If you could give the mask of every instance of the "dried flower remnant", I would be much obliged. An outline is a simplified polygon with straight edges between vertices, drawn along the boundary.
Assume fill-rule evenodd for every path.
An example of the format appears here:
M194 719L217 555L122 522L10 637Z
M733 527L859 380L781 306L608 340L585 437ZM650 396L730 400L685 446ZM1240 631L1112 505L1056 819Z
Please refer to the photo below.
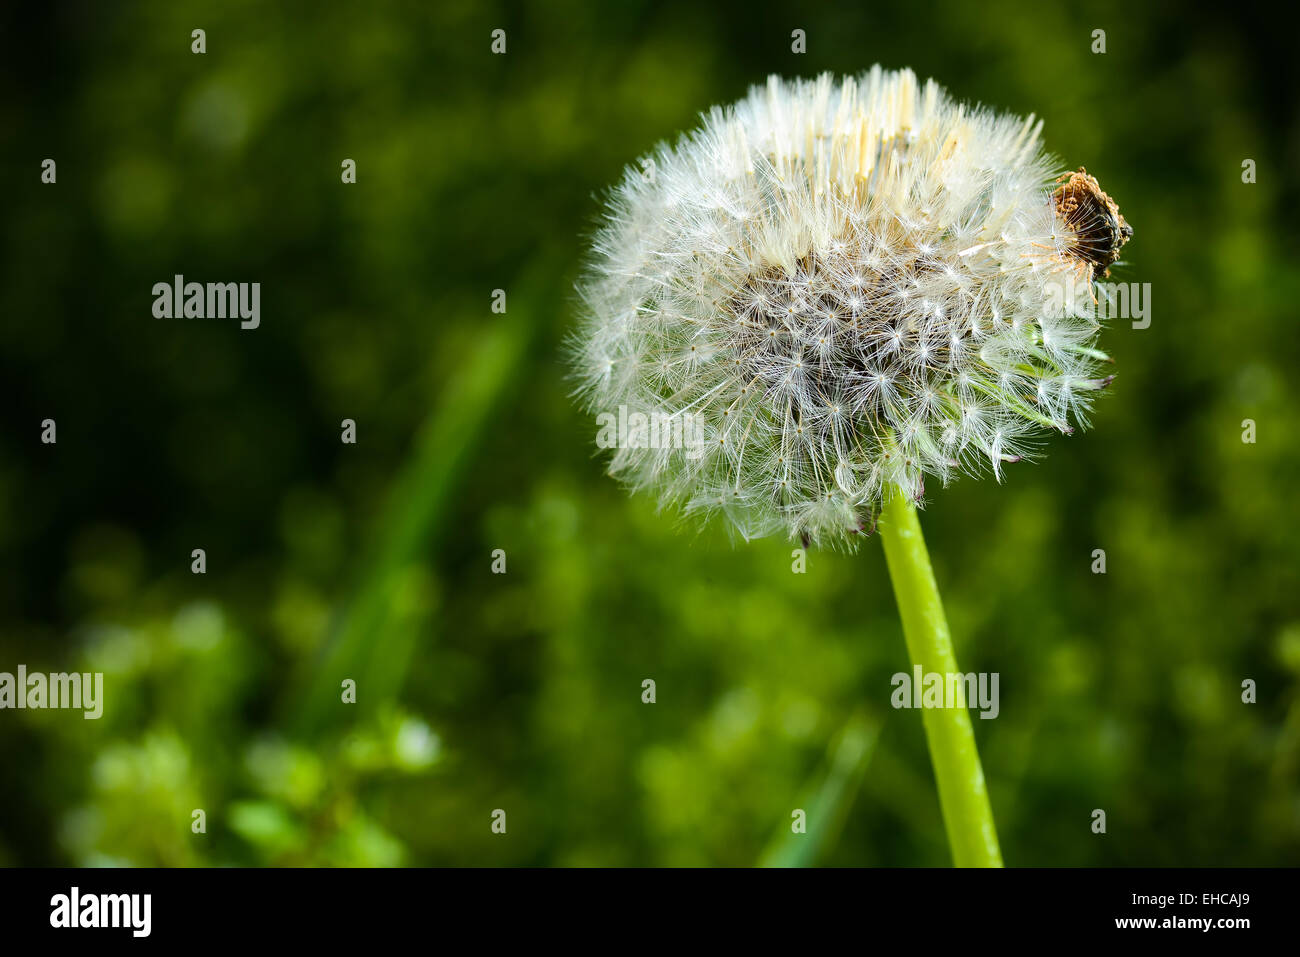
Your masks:
M1118 261L1122 247L1132 237L1133 231L1114 202L1101 188L1096 179L1081 166L1078 171L1060 176L1057 181L1063 184L1052 194L1059 218L1077 239L1070 249L1071 254L1101 271L1101 275L1109 276L1109 267Z
M1085 420L1094 394L1107 380L1096 376L1098 325L1089 313L1096 271L1108 269L1131 232L1111 200L1084 170L1064 178L1038 142L1042 123L953 102L935 82L876 68L856 78L783 81L775 77L734 106L711 109L699 129L657 149L649 179L634 164L612 192L580 290L586 315L572 349L585 401L594 413L626 406L647 415L691 414L703 425L704 450L619 448L609 471L691 514L723 516L745 539L782 531L793 538L847 545L872 527L891 486L920 502L927 474L942 482L1020 459L1046 429L1067 433Z

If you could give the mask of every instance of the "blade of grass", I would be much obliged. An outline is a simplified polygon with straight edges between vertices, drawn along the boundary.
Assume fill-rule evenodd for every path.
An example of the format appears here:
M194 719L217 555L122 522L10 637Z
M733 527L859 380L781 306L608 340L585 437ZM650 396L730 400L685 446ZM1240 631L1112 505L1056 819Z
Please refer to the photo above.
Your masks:
M553 302L558 270L550 263L530 271L511 298L509 318L485 323L480 346L458 376L448 381L444 393L416 436L413 455L395 481L351 597L336 614L331 634L295 699L289 725L306 737L320 730L345 712L340 708L342 680L356 680L358 708L391 702L400 690L429 602L418 559L444 530L452 492L473 458L486 426L505 403L540 323L538 304Z
M795 833L787 822L765 849L758 866L803 868L814 865L839 833L851 807L871 758L878 735L878 724L861 715L856 715L844 725L831 749L830 765L820 783L810 783L800 804L807 812L807 833Z

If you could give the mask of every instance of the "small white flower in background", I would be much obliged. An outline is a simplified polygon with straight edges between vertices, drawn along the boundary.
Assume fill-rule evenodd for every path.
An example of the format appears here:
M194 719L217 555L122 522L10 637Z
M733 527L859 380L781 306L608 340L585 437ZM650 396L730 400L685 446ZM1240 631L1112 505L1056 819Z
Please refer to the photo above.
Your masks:
M585 316L572 347L585 403L594 414L625 406L648 415L693 414L703 425L705 453L677 448L618 448L609 471L691 514L723 515L745 539L783 530L794 538L845 545L872 528L883 497L896 484L919 503L927 473L942 481L1021 458L1038 432L1084 424L1093 393L1110 379L1098 377L1097 322L1086 314L1096 273L1105 273L1132 232L1113 203L1085 171L1064 175L1038 142L1042 123L955 103L935 83L877 67L857 78L786 82L774 77L735 106L711 109L699 129L654 152L650 179L636 163L613 191L580 290Z

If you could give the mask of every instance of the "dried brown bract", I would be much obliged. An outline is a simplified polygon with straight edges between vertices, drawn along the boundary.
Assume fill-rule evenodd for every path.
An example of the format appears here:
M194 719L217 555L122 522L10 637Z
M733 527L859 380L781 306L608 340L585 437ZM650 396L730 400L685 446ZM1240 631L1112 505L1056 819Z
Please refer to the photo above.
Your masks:
M1101 188L1097 180L1081 166L1078 171L1061 176L1057 181L1060 185L1052 195L1058 215L1076 237L1070 248L1071 254L1088 263L1103 276L1109 275L1109 267L1119 259L1122 247L1131 237L1133 232L1114 202Z

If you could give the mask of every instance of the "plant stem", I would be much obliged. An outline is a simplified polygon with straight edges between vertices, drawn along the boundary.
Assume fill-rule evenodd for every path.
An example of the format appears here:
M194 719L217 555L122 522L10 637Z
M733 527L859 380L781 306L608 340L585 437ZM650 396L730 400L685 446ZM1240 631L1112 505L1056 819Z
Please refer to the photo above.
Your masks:
M964 682L957 681L954 707L922 708L922 717L936 778L942 814L956 867L1001 867L1002 861L985 781L964 696ZM879 527L911 662L925 675L936 673L943 676L959 674L949 631L915 507L905 494L896 489L883 506Z

